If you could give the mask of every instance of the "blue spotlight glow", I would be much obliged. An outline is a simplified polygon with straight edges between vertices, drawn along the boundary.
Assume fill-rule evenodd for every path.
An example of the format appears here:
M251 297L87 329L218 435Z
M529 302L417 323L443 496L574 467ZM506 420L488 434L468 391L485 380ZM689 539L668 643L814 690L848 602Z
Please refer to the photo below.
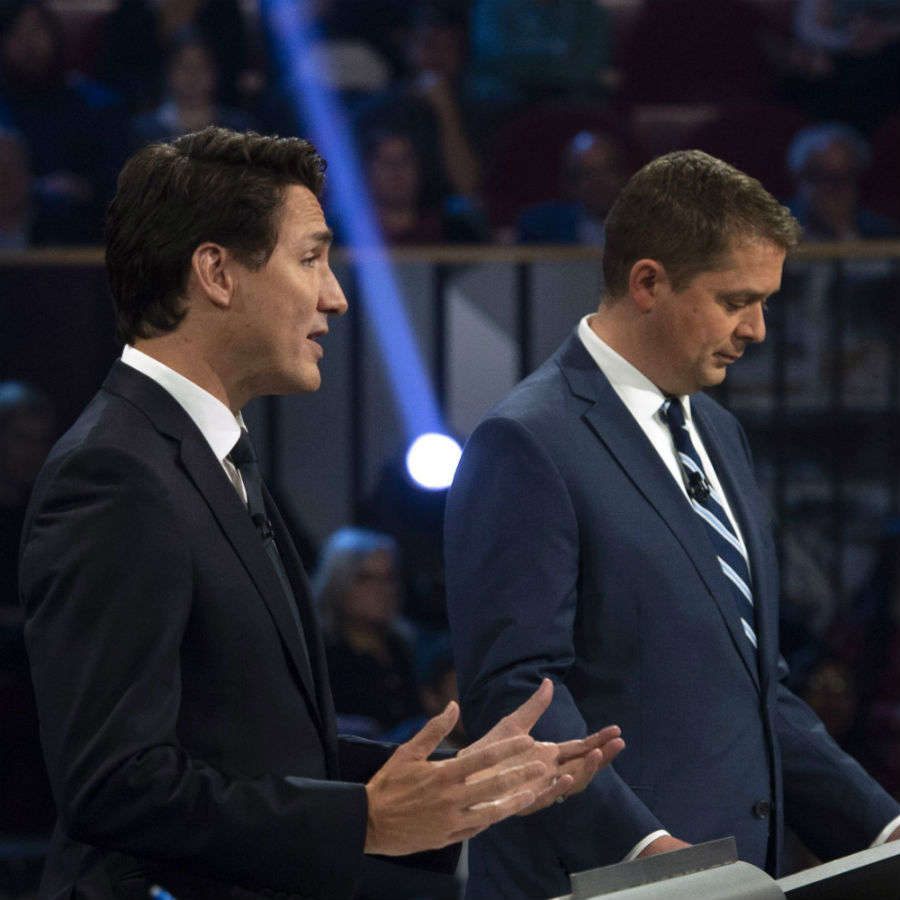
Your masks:
M423 434L414 440L409 449L406 456L407 471L410 477L418 486L430 490L443 490L450 486L461 456L461 448L457 441L445 434L432 432Z
M329 187L343 228L352 246L367 249L356 259L362 309L374 332L409 438L426 431L438 431L442 426L436 396L425 370L402 304L402 298L395 274L383 250L384 243L372 214L368 188L350 134L350 129L340 100L326 85L328 77L314 80L305 75L302 63L319 36L310 11L314 4L304 0L261 0L261 10L281 63L281 69L290 79L292 99L299 121L307 120L312 130L317 148L329 163Z

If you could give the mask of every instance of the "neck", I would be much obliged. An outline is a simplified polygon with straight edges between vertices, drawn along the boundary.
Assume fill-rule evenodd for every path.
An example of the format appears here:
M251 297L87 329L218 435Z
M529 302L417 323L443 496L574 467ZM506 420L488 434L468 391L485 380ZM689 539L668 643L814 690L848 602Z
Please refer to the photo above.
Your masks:
M190 334L184 332L180 328L173 332L154 338L134 341L135 348L162 363L205 390L224 404L236 415L244 405L242 398L235 397L234 392L222 374L228 368L218 364L212 355L208 353L202 341L193 340Z

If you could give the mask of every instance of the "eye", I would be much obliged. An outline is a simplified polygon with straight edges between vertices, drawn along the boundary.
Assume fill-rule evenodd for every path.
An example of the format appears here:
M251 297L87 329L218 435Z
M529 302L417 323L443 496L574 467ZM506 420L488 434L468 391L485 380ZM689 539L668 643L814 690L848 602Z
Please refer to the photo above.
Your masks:
M319 253L306 257L301 260L301 266L308 268L312 268L321 255Z

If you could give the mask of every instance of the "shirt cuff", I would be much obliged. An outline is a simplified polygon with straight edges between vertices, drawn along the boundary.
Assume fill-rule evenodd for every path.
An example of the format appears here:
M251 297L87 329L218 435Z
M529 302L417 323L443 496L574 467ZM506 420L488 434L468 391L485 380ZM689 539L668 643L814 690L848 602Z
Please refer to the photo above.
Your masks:
M643 839L623 858L622 862L630 862L637 858L640 853L648 846L659 837L669 835L668 831L662 829L652 832Z
M900 814L886 825L870 845L870 848L879 846L885 843L887 839L898 826L900 826Z

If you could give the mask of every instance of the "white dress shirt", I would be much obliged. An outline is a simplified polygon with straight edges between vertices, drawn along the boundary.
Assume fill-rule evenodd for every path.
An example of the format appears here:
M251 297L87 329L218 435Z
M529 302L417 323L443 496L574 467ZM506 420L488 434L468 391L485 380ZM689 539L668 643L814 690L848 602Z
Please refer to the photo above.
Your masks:
M122 362L149 377L170 394L184 409L208 443L229 479L246 504L246 492L239 474L228 457L245 426L241 414L234 415L225 404L194 382L162 363L130 345L125 345L122 354Z

